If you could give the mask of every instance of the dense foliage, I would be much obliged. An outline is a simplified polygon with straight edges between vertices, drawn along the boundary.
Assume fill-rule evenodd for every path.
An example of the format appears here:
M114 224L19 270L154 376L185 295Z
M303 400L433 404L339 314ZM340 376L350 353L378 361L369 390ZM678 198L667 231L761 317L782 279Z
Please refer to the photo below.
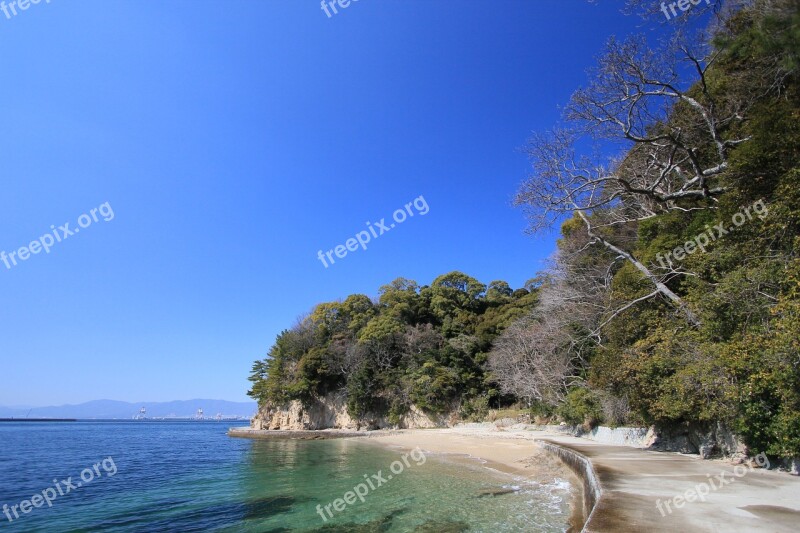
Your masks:
M453 272L436 278L429 286L419 286L416 282L401 278L380 288L380 297L375 301L364 295L351 295L343 301L319 304L292 328L281 333L265 360L256 362L250 379L254 384L249 394L263 404L281 405L290 400L308 401L332 391L347 391L348 412L356 418L369 414L387 415L395 420L407 412L411 404L430 413L447 413L460 407L466 417L480 417L490 405L497 405L501 396L487 379L485 359L495 337L514 321L530 313L536 302L535 284L514 290L504 281L494 281L486 285L460 272Z
M664 116L614 100L613 88L600 81L574 97L569 117L594 139L607 138L616 123L632 148L613 165L587 177L569 156L536 147L532 154L538 174L520 193L519 203L531 207L532 223L539 223L556 200L568 199L575 213L563 226L558 258L539 297L549 307L538 319L558 322L558 335L573 342L562 344L575 361L570 375L552 383L564 398L550 406L569 422L642 423L688 427L721 422L740 433L753 451L784 457L800 456L800 162L800 94L797 83L800 47L800 16L796 0L759 0L723 20L702 59L677 46L701 76L685 93L678 90L674 73L632 44L614 45L602 64L606 75L618 75L620 84L630 79L651 87L637 96L675 97ZM530 341L540 345L553 343L549 332ZM513 383L503 389L519 393L531 388ZM574 335L565 328L570 324L590 333ZM578 339L592 341L578 352L575 348ZM615 122L621 111L627 111L629 122ZM495 353L492 362L502 367L502 353ZM568 179L556 169L570 167ZM659 74L671 80L668 84L656 80Z

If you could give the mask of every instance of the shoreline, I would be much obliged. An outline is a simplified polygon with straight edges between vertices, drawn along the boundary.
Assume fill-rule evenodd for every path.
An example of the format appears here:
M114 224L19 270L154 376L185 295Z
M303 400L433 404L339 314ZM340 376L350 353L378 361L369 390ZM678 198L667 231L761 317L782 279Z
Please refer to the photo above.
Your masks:
M241 428L229 428L227 435L234 438L267 439L321 440L326 439L357 438L369 436L368 432L362 431L352 431L335 429L317 430L259 430L243 427Z
M602 443L543 430L468 428L456 428L370 431L365 435L353 435L348 431L330 430L301 432L305 434L325 434L327 438L353 438L408 449L417 447L435 453L479 459L492 468L508 473L532 477L559 468L569 470L574 490L570 531L603 532L637 532L643 529L653 532L696 531L793 532L800 521L800 478L785 473L750 467L720 459L702 460L697 456ZM280 438L288 432L249 430L247 436L259 438ZM701 500L697 497L701 487L705 487Z
M522 439L492 439L493 433L485 432L485 435L462 432L451 429L423 429L379 431L371 432L366 438L358 437L352 440L372 442L383 447L397 448L406 451L419 447L424 451L442 456L453 462L480 462L482 466L509 475L517 476L544 484L550 483L556 479L566 479L570 485L570 515L567 521L569 533L580 532L594 504L593 500L587 513L586 484L580 473L575 471L572 467L551 451L540 445L534 445Z
M602 496L602 488L593 465L587 457L569 448L547 441L536 441L541 447L557 457L579 478L583 489L580 493L580 498L575 500L573 515L576 519L574 523L577 531L584 531L591 520L593 515Z

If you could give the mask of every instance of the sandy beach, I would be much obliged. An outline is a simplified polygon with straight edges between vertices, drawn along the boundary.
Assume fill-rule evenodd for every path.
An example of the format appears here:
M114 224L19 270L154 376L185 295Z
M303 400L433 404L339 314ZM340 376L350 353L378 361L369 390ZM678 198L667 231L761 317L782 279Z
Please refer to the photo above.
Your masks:
M577 453L589 459L600 483L601 494L583 529L585 531L619 532L647 530L653 532L693 531L794 532L800 522L800 479L786 473L736 465L724 460L701 460L696 456L650 451L631 447L603 445L589 440L544 431L449 428L444 429L373 432L367 438L383 445L410 449L418 447L426 451L484 460L490 466L499 470L536 479L564 475L565 467L552 453L543 449L541 443L549 443ZM580 520L582 503L580 491L576 490L573 520ZM567 474L578 489L583 483L575 474ZM582 529L576 523L574 530Z
M369 434L368 439L382 445L408 450L418 447L426 452L447 455L454 461L480 462L485 466L505 473L523 477L546 484L557 478L567 480L571 483L573 500L571 504L570 531L580 531L586 518L584 511L582 485L584 481L562 463L554 458L552 454L529 440L517 438L509 438L510 434L504 434L482 431L458 430L454 429L428 430L419 429L386 432L378 431Z
M452 455L456 457L461 456L483 461L486 465L506 473L531 477L537 477L542 471L543 463L549 464L553 463L550 453L527 440L501 437L488 432L469 432L458 430L436 430L421 429L387 432L374 432L368 437L382 444L407 449L418 447L432 453ZM563 473L564 469L557 463L551 470L543 475Z

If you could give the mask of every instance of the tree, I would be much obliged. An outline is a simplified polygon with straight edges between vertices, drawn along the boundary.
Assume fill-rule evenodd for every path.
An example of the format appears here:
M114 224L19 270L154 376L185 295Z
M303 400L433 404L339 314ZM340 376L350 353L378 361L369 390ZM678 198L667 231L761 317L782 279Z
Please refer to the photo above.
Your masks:
M266 401L268 393L265 381L267 377L267 360L259 360L254 362L250 375L247 380L253 384L247 394L259 403Z
M513 321L530 312L536 301L536 294L523 289L515 298L510 286L502 281L491 282L489 296L486 285L462 272L452 272L439 277L429 286L420 287L416 282L401 277L381 287L377 303L364 295L352 295L341 301L318 304L309 316L300 318L293 327L279 335L265 360L255 362L251 376L252 394L262 406L279 406L291 400L298 400L310 405L316 399L334 390L347 394L349 412L354 416L385 415L396 423L414 401L420 409L438 412L478 398L496 397L495 387L486 380L486 352L494 339Z
M568 385L574 375L575 366L569 348L568 335L561 324L549 317L542 317L538 320L534 319L520 320L508 328L497 340L489 356L489 364L493 380L497 382L502 392L516 396L529 402L540 401L552 405L558 405L564 399Z
M513 293L513 291L507 282L500 280L496 280L489 283L486 293L486 301L494 303L502 303L508 301Z
M548 134L535 134L527 147L534 171L519 191L514 203L527 208L532 231L542 231L567 215L573 215L581 221L592 244L598 244L631 264L652 284L653 290L648 297L662 296L672 303L692 325L699 326L700 319L683 298L669 287L668 280L684 273L671 269L663 273L639 259L630 247L615 239L617 230L633 227L640 222L668 213L716 209L719 199L728 189L724 177L732 150L750 139L741 128L755 102L778 89L783 75L775 64L749 74L749 87L762 85L763 91L756 94L728 90L716 80L712 68L726 52L706 44L695 49L680 44L656 51L648 48L643 38L632 38L622 42L612 39L591 83L573 95L565 115L566 125ZM577 147L587 141L600 142L610 146L630 146L622 161L580 154ZM691 66L695 79L685 81L681 67L684 63Z
M451 336L469 332L474 326L474 316L481 312L484 303L482 298L486 290L486 286L474 278L460 272L455 271L436 278L430 286L431 302L431 309L435 317L442 322L444 331L447 336Z
M608 268L609 255L602 249L587 249L587 236L576 229L578 222L572 219L562 226L562 237L558 243L559 250L548 269L538 277L537 304L534 310L508 327L496 341L489 355L489 366L492 371L492 379L499 385L502 392L533 402L555 406L564 400L570 386L583 384L585 370L592 347L600 340L596 332L603 316L610 308L609 287L613 271Z

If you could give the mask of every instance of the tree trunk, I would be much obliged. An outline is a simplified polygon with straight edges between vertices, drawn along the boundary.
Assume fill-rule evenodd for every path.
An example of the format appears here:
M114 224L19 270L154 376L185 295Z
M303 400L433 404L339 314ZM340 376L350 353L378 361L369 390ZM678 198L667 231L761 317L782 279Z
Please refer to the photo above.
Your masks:
M628 261L653 283L659 293L668 298L692 325L696 327L700 327L702 323L697 316L679 296L672 291L654 274L642 263L636 259L633 255L601 237L593 233L591 225L584 213L579 211L579 214L585 223L587 228L588 235L601 243L610 250L623 257Z

